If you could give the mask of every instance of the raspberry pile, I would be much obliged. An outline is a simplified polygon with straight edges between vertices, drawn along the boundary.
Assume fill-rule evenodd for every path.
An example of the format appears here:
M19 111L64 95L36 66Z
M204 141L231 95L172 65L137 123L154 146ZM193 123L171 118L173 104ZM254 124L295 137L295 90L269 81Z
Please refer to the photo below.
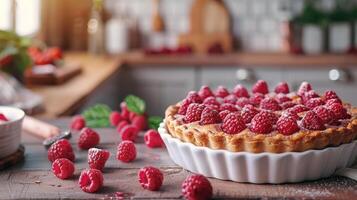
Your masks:
M8 120L6 116L4 114L0 113L0 121L2 121L7 122Z
M268 134L275 132L285 135L290 135L299 132L299 130L323 130L331 126L338 125L344 120L351 118L345 105L334 91L329 90L320 95L316 92L308 82L302 82L297 92L291 92L289 86L286 82L282 82L277 85L271 93L269 89L267 82L263 80L259 80L253 85L251 94L243 85L237 85L231 92L226 88L219 86L214 92L207 86L202 86L198 92L190 91L185 99L180 102L178 110L178 114L183 116L182 123L196 123L202 126L212 124L216 124L219 129L228 134L238 134L242 132L249 131L256 134Z

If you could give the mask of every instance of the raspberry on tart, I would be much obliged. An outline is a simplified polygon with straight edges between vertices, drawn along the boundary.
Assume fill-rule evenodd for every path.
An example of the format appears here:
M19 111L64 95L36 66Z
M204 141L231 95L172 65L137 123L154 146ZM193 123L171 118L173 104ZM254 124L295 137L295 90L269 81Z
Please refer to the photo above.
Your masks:
M276 86L274 91L276 92L274 93L280 94L278 93L288 94L290 92L288 84L285 82L281 82L280 83L279 82L277 86Z
M258 80L254 85L252 89L252 92L255 93L265 94L269 93L267 82L263 80Z
M234 87L236 88L234 88L232 93L237 97L239 98L240 97L250 98L248 97L250 96L248 90L242 85L239 84Z
M216 89L215 95L216 97L220 97L223 98L229 95L230 94L228 90L224 87L222 86L218 86L217 91Z
M200 90L199 89L198 94L201 98L203 100L209 97L214 96L213 92L211 90L208 86L202 86Z

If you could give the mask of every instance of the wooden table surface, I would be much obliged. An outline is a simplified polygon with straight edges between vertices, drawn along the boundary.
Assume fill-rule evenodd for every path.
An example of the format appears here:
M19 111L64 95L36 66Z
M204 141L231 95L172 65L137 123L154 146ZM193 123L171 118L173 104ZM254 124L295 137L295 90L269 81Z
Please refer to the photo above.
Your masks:
M50 164L47 159L47 152L41 144L41 140L25 134L22 139L26 149L25 157L25 161L0 173L0 199L110 199L117 192L122 192L125 197L135 199L181 199L181 183L190 173L173 163L170 158L165 148L153 149L147 148L143 143L142 133L137 143L138 155L136 160L131 163L121 163L115 159L116 146L120 140L115 130L111 128L98 129L101 139L100 148L108 149L112 154L106 165L104 172L104 185L98 193L91 194L81 191L77 184L78 178L81 170L88 167L87 162L87 151L79 150L76 143L78 136L75 132L71 140L76 155L75 168L76 166L75 176L69 180L61 180L55 177L50 170ZM210 179L214 192L214 197L218 199L225 199L229 198L240 199L341 199L351 200L357 199L357 182L343 177L333 177L322 180L295 184L283 184L279 185L238 183L214 179ZM137 173L139 168L150 165L158 167L164 172L164 183L160 190L156 192L149 191L142 189L137 180ZM57 125L64 129L68 128L69 118L51 121Z

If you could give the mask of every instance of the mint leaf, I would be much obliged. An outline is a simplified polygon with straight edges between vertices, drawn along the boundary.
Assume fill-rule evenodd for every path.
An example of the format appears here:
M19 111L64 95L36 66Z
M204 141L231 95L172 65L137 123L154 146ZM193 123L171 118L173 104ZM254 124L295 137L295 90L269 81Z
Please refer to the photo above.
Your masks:
M140 115L144 114L146 107L145 101L138 97L134 95L128 95L125 99L126 104L128 109L132 112L136 113Z
M110 125L109 117L112 110L106 105L102 104L97 104L85 110L82 114L82 115L85 119L86 123L87 126L91 128L100 128L109 127Z
M148 122L149 128L152 129L157 130L159 128L160 124L163 120L163 118L159 116L151 116L150 118L149 116Z

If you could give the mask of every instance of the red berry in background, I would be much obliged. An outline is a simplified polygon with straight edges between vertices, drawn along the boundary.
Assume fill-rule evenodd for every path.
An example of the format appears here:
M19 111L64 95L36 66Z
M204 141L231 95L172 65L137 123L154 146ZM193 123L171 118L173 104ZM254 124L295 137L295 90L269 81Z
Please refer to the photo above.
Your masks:
M333 91L331 90L327 90L324 94L323 99L324 97L325 102L326 101L333 99L339 99L338 95Z
M79 131L85 127L86 125L85 119L80 115L76 115L78 116L74 116L71 121L71 125L70 126L72 130L76 130Z
M184 118L184 121L187 123L196 122L194 121L199 121L201 117L202 112L205 107L203 104L191 103L193 104L190 104L187 110L186 114Z
M310 83L306 82L302 82L300 86L299 87L298 92L297 90L297 95L302 96L304 95L304 93L309 91L312 90L312 87Z
M201 118L199 122L200 125L215 124L220 122L221 120L218 111L213 109L209 107L205 107L201 115Z
M296 105L292 107L287 109L286 111L291 113L298 114L302 112L308 111L310 109L303 105Z
M250 123L254 116L260 112L258 109L253 106L248 104L249 105L246 105L242 108L241 113L242 118L245 123Z
M136 127L139 131L146 130L148 125L147 124L147 120L146 116L142 115L138 115L134 117L131 123L132 123L132 125Z
M132 122L132 120L139 114L137 114L134 112L129 112L129 121Z
M268 98L268 97L264 99L260 102L260 108L263 109L275 111L277 111L282 109L278 102L274 99L272 98Z
M351 117L347 112L346 108L344 108L342 104L336 103L334 103L329 105L328 104L327 109L331 110L334 114L334 115L337 120L342 119L346 119Z
M229 113L224 119L221 127L224 132L228 134L236 134L240 132L246 128L246 126L242 118L239 113Z
M75 155L74 155L72 147L68 140L64 139L62 139L57 141L53 144L52 144L48 150L48 157L49 161L53 162L54 161L57 159L62 158L66 158L72 161L76 160L75 159Z
M229 95L225 97L224 96L223 102L226 103L236 104L237 98L235 95L231 94Z
M299 127L296 120L290 117L285 116L282 116L278 119L277 123L277 127L276 127L278 132L284 135L290 135L298 131L299 131L300 128Z
M45 54L47 54L51 60L58 60L62 58L63 57L62 54L62 50L60 48L56 47L50 47L52 48L48 48L45 52Z
M289 109L287 108L291 108L297 105L296 103L289 101L287 102L285 102L281 104L281 106L283 109L284 110Z
M273 126L276 122L277 120L275 114L269 111L261 111L261 112L255 115L251 121L251 124L249 128L252 132L257 133L263 134L267 134L273 131Z
M121 111L121 115L123 119L128 120L129 120L130 111L129 111L125 102L121 102L120 105Z
M259 93L257 93L253 94L250 98L250 103L256 106L260 105L260 102L265 98L263 94Z
M194 91L190 91L187 96L186 99L188 99L190 102L195 103L202 103L202 99L201 98L198 94L198 93Z
M164 143L159 133L155 130L151 129L152 130L148 130L144 135L144 139L146 146L150 147L151 148L159 148L164 146Z
M236 85L232 92L235 96L239 98L240 97L244 97L249 98L249 93L247 89L243 86L239 84L237 85Z
M324 105L325 102L319 97L315 98L312 98L308 100L305 104L305 106L309 108L310 109L312 109L318 106L323 105Z
M313 109L313 110L318 116L319 117L320 117L325 124L328 124L334 121L335 121L335 117L334 113L330 110L323 106L318 106Z
M129 125L129 122L125 120L124 120L120 122L119 123L116 128L117 132L120 133L121 131L125 126Z
M190 100L186 99L184 99L181 103L180 108L179 106L178 114L183 115L185 115L189 106L192 102Z
M67 179L73 176L73 175L75 168L73 162L69 160L66 158L58 158L60 159L56 159L52 164L52 171L56 177L60 178L61 179Z
M124 141L123 141L118 145L117 152L117 159L123 162L125 162L127 163L132 161L135 160L137 152L136 149L135 145L132 141L126 140Z
M136 139L139 133L139 131L136 126L130 125L126 125L128 126L123 127L119 133L121 136L122 141L127 140L133 141L133 143Z
M237 99L236 104L238 106L241 108L242 108L246 105L247 105L251 104L249 99L246 97L241 97Z
M91 193L97 192L102 186L103 184L103 179L104 179L101 171L96 169L86 169L81 172L78 183L80 187L84 192Z
M10 64L11 64L11 63L13 60L13 56L9 55L6 56L0 59L0 68L4 66L6 66Z
M7 117L3 114L1 112L0 114L0 121L8 121Z
M292 101L292 99L285 95L286 94L280 93L275 96L275 100L280 104L283 104L281 103Z
M265 94L269 93L267 82L263 80L259 80L253 85L252 92L255 93Z
M110 156L110 152L106 150L95 148L90 148L88 151L88 163L90 168L93 169L97 169L102 171L104 167L106 162L109 158Z
M320 96L313 90L309 90L311 91L305 92L302 96L302 101L304 104L309 100L313 98L317 98Z
M219 112L219 115L222 122L226 116L232 112L228 110L224 110L224 111Z
M219 106L220 104L216 99L215 97L211 96L212 97L207 97L203 102L204 105L210 105Z
M280 82L280 84L279 82L277 86L276 86L274 91L278 94L279 93L288 94L290 92L288 84L285 82Z
M140 184L143 188L151 191L155 191L159 190L163 182L164 178L164 177L161 171L158 169L154 167L149 166L147 167L141 168L138 173L138 179Z
M123 119L120 113L116 111L113 111L110 115L110 122L112 126L117 126L119 122L123 120Z
M228 111L234 112L238 111L238 108L233 104L227 103L223 103L222 105L221 103L219 110L221 111L226 110L230 110Z
M98 133L93 130L89 128L85 128L81 130L80 135L78 141L78 147L81 149L88 149L94 147L99 144L100 140L100 137Z
M307 129L310 130L324 130L325 128L323 120L319 117L318 116L315 112L311 111L308 111L303 118L301 122L302 126Z
M222 86L218 86L215 92L215 96L218 97L224 98L225 97L229 95L229 91L224 87Z
M202 86L198 92L198 94L202 100L203 100L209 97L214 96L213 92L211 90L208 86Z
M213 190L211 184L207 178L201 175L192 175L187 177L184 181L182 185L182 193L184 197L188 200L202 200L211 199L213 194Z

